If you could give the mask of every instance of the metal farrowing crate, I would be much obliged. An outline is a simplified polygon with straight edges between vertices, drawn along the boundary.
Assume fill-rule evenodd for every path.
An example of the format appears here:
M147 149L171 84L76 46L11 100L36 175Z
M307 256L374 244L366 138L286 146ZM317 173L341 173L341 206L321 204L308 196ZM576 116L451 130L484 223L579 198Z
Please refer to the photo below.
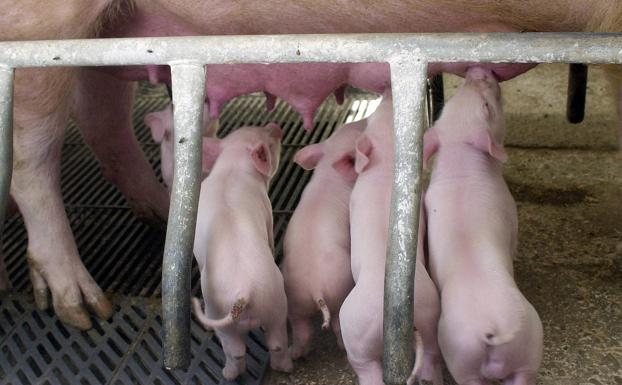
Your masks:
M12 170L12 93L14 68L26 67L136 65L147 64L170 65L175 109L175 170L164 256L162 294L164 361L166 368L187 367L190 357L190 270L201 173L201 127L206 77L204 69L205 64L339 62L389 62L394 106L395 152L394 176L390 220L390 239L387 252L384 311L384 376L386 384L404 384L413 365L413 294L416 246L421 188L422 144L426 75L428 62L584 63L591 64L622 63L622 34L548 33L505 33L483 34L464 33L460 34L380 34L225 36L6 42L0 43L0 227L4 222L4 209L9 190Z

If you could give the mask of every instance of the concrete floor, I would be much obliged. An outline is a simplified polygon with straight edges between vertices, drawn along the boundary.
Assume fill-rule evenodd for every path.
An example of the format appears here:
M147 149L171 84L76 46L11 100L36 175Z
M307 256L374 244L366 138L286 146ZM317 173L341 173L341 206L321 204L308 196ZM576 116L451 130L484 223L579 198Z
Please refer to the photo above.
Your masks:
M539 313L544 325L544 357L538 381L541 385L582 384L601 385L622 383L622 154L617 151L617 120L614 102L608 95L607 83L600 69L591 67L585 121L577 126L565 122L567 65L542 65L524 75L503 84L508 133L506 144L510 158L505 169L506 179L517 202L519 213L519 239L518 256L515 262L516 279L520 288ZM338 350L333 336L329 333L321 333L316 322L317 334L309 357L296 363L295 372L290 375L268 372L264 385L307 384L355 384L354 375L348 365L345 353ZM461 83L460 79L445 76L446 95L450 96Z

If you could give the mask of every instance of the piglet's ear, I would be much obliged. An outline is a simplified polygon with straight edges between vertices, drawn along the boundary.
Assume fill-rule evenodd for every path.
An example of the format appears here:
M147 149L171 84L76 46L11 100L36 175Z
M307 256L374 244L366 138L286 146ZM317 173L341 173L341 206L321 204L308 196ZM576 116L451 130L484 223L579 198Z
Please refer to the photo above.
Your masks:
M296 153L294 157L294 162L296 163L306 170L310 170L315 168L322 157L323 157L324 153L322 148L323 146L321 143L309 145L303 148Z
M281 139L283 135L283 132L281 128L278 124L272 122L268 124L267 123L266 128L270 130L270 136L273 138L277 139Z
M354 151L345 154L334 162L333 161L332 166L345 180L350 182L356 180L357 176L354 165L355 161L355 155Z
M166 130L166 128L163 121L162 122L161 112L152 112L145 115L144 120L145 124L150 128L153 140L158 143L161 143L164 137Z
M425 133L423 138L424 142L423 147L423 165L425 169L428 169L428 161L430 157L436 153L439 147L439 140L437 131L433 128L429 128Z
M203 172L209 174L215 163L221 151L221 146L220 139L205 137L204 136L202 144L202 168Z
M272 161L268 146L263 142L259 142L250 149L251 157L254 165L258 172L268 177L270 177L272 169Z
M485 129L478 129L473 140L472 144L482 152L486 152L494 158L502 162L506 162L508 157L503 145L499 143L494 139L489 131Z
M373 148L372 142L368 135L363 134L356 140L355 151L355 173L359 174L366 170L369 165L370 160L369 158L372 152Z

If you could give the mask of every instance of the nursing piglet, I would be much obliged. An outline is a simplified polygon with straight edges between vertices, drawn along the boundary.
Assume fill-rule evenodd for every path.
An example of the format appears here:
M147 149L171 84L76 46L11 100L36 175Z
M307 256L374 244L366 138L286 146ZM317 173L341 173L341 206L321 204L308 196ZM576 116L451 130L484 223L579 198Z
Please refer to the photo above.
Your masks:
M358 174L351 196L350 205L351 251L351 265L355 286L341 306L340 317L343 339L350 364L356 373L360 385L383 385L382 370L384 277L389 228L389 218L393 173L394 143L392 105L390 94L386 93L379 107L368 119L366 131L356 141L355 169ZM415 327L422 336L424 355L417 358L423 365L418 377L432 382L436 385L442 384L442 376L440 368L440 354L436 339L436 331L440 307L438 293L425 269L422 242L426 222L421 217L415 277Z
M284 259L281 267L283 274L288 302L288 315L292 328L293 345L291 351L294 359L304 356L309 352L309 344L312 334L311 317L320 310L323 316L323 330L331 327L337 338L339 347L343 347L340 330L338 312L343 301L354 285L350 265L350 244L349 203L351 191L357 176L354 170L354 146L366 123L365 119L342 126L324 142L307 146L296 153L294 161L307 170L314 169L313 175L306 187L289 223L284 239Z
M270 351L272 369L289 372L294 368L289 353L286 325L287 305L282 276L274 260L272 207L268 195L268 185L278 166L282 131L278 125L271 123L264 127L246 127L238 129L223 139L203 138L209 150L203 154L211 172L201 185L194 245L194 250L201 276L201 285L205 308L204 314L199 299L193 298L193 309L197 318L206 328L214 329L221 342L226 358L223 376L228 380L233 380L246 369L244 335L250 330L262 327L265 332L266 343Z
M154 112L147 113L144 118L145 124L150 128L153 140L160 144L161 156L161 171L163 181L170 194L173 178L174 157L173 152L174 127L173 118L173 107L170 102L163 110ZM207 104L204 104L203 119L203 137L214 137L218 130L220 121L209 119L209 108ZM203 174L202 179L204 179L209 171L205 161L203 163ZM206 151L206 144L203 144L204 154Z
M480 68L471 68L467 73L465 83L447 104L439 120L425 135L424 159L437 152L425 202L427 212L430 270L440 292L442 308L438 334L439 344L448 367L458 384L465 385L489 384L491 379L502 379L506 385L536 384L536 373L542 358L542 324L536 311L519 290L514 280L512 263L517 241L517 218L516 205L502 176L502 164L507 156L502 145L505 132L499 85L491 72Z

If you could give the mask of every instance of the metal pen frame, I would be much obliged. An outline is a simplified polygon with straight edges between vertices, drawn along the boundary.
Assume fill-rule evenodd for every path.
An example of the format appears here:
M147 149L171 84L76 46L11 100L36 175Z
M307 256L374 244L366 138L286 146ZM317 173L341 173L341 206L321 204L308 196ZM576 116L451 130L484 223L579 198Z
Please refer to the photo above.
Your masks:
M174 177L163 267L163 313L164 365L169 368L187 367L190 359L189 333L190 321L190 267L199 193L201 124L204 97L206 64L340 62L347 63L386 62L390 64L394 106L395 164L385 282L384 325L384 378L387 385L404 384L413 366L413 294L416 246L421 188L422 142L427 63L441 62L550 63L620 64L622 60L622 34L552 33L449 33L445 34L376 34L220 36L0 42L0 163L0 227L4 222L4 209L9 190L12 168L12 93L13 69L23 67L91 66L157 64L171 66L174 95L175 154Z

